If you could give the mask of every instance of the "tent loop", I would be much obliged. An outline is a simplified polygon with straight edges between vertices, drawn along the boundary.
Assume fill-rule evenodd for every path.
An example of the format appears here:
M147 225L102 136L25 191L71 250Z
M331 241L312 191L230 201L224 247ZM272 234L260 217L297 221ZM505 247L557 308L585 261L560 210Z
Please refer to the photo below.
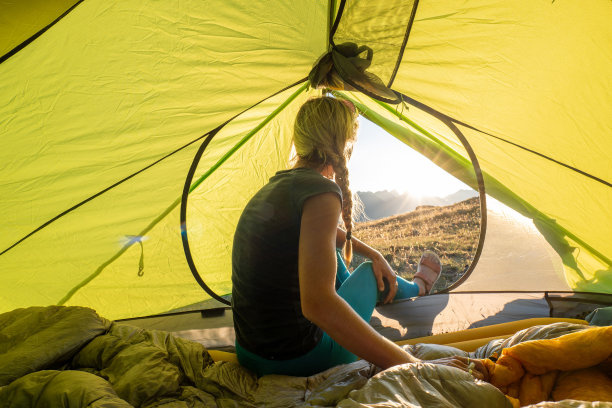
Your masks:
M395 92L411 104L416 107L427 112L440 119L443 117L447 120L461 126L475 131L479 133L496 139L538 156L546 160L550 161L589 178L607 186L612 188L612 182L610 182L594 175L586 172L552 157L531 149L525 146L500 137L452 117L438 111L416 100L398 92L394 91ZM587 245L587 244L581 241L581 245ZM572 237L572 239L578 239L580 238ZM600 259L604 259L599 255Z
M404 115L404 108L409 111L409 107L404 98L403 94L399 94L399 95L401 102L395 107L396 113L397 115L398 111L398 108L401 107L401 111L399 111L399 115Z
M146 236L138 235L126 235L125 237L129 240L127 244L128 246L134 244L136 241L140 246L140 253L139 266L137 275L141 278L144 274L144 248L143 243L142 241L147 239L147 237Z
M139 265L138 276L141 277L144 275L144 249L142 241L138 241L140 245L141 253L139 261Z

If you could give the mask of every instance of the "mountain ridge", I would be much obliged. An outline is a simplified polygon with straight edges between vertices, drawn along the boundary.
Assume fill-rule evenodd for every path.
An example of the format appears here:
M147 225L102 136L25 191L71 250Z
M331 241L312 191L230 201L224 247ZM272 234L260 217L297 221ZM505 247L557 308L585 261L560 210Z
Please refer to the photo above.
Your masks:
M394 190L384 190L375 192L367 191L358 191L356 194L363 205L363 214L357 217L356 222L362 222L371 220L375 220L412 211L421 206L444 206L454 204L461 201L478 196L478 192L470 189L462 189L444 197L431 196L417 197L413 196L408 193L400 193Z

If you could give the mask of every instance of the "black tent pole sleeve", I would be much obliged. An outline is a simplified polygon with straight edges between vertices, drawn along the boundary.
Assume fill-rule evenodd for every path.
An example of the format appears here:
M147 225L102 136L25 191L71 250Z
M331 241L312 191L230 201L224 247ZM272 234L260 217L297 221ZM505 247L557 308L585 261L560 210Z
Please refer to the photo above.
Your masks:
M337 14L332 27L329 34L329 42L332 46L336 46L335 45L333 38L336 31L338 27L345 7L346 1L347 0L341 0Z
M244 113L258 105L266 100L271 98L285 91L306 81L308 78L304 78L284 88L265 98L236 115L214 129L210 133L199 148L195 155L189 170L185 181L181 200L180 215L180 219L181 237L187 263L195 279L205 292L218 301L224 304L231 305L229 301L215 293L203 280L194 263L189 244L186 221L187 215L187 207L188 197L192 187L192 182L200 160L203 154L210 142L219 131L229 123Z
M398 56L396 64L388 82L387 87L390 88L392 87L394 81L402 60L405 49L413 24L417 9L418 5L418 0L415 0L413 6L410 18L406 29L404 38Z
M37 32L12 49L2 56L0 58L0 64L2 63L34 41L69 13L78 5L83 2L83 0L79 0L54 20L46 26L41 29Z
M204 141L198 150L191 164L184 186L180 210L180 216L181 238L187 263L195 279L205 292L218 301L224 304L231 305L229 301L218 295L211 289L205 283L197 270L192 257L187 236L186 221L187 200L192 180L199 163L201 157L207 147L214 136L225 126L227 122L214 130Z

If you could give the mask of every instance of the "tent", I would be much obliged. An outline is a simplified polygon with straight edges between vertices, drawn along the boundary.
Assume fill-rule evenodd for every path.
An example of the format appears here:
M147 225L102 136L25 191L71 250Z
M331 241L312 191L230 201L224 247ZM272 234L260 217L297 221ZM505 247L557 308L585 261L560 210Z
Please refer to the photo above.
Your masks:
M414 307L429 332L453 330L491 322L506 309L505 320L576 311L577 303L609 304L612 293L612 183L611 139L612 5L608 0L503 2L484 0L456 3L411 0L384 2L358 0L300 1L187 0L179 2L74 0L0 2L0 312L35 305L78 305L91 307L107 318L122 319L162 314L196 304L217 308L231 294L230 261L233 231L246 200L276 171L288 164L292 121L301 103L322 90L309 85L308 74L323 55L331 52L343 86L333 93L354 102L363 115L458 178L480 190L482 212L489 215L474 262L465 277L445 293L394 306L378 315L378 320L394 319L406 328ZM335 60L347 57L338 52L346 42L358 45L370 79L376 76L386 97L357 81ZM525 229L508 218L486 211L485 193L532 220L537 229ZM572 307L551 306L556 300L573 299Z

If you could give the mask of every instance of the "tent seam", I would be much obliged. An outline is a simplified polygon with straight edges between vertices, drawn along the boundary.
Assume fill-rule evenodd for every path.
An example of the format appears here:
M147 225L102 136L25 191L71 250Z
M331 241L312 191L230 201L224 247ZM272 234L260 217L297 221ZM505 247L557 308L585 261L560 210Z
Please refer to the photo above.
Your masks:
M0 251L0 256L4 254L22 242L60 218L77 209L88 202L94 199L110 190L127 181L157 164L182 150L201 139L209 135L211 131L210 131L205 134L180 147L150 164L126 177L103 189L59 214L47 221L29 233L1 252Z
M609 187L612 187L612 183L574 167L548 156L526 147L479 129L475 127L438 111L421 102L420 102L397 91L393 91L420 109L428 111L433 114L432 112L439 116L438 118L444 117L447 120L459 125L466 127L475 131L494 138L536 155L560 165L601 183Z
M523 206L533 220L538 219L543 223L548 225L549 228L575 241L584 247L596 257L607 264L612 266L612 261L600 252L568 230L551 219L522 198L514 193L507 191L506 194L511 194L515 201ZM396 91L394 91L412 105L428 113L442 121L446 120L450 123L454 123L463 125L484 134L495 137L495 136L463 123L428 106ZM503 186L499 181L485 173L489 182Z

